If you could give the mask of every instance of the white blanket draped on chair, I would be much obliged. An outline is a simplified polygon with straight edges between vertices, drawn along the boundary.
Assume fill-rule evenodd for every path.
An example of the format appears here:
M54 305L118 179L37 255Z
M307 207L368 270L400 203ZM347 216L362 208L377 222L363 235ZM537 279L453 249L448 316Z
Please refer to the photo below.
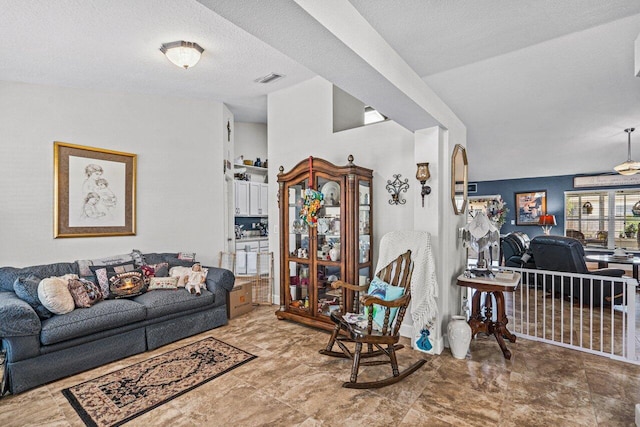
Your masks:
M378 260L376 270L376 274L404 252L411 249L411 257L414 263L414 268L411 280L411 302L410 311L413 322L414 335L422 329L434 323L437 315L437 305L436 301L438 290L435 263L432 251L430 233L423 231L394 231L386 234L381 238Z

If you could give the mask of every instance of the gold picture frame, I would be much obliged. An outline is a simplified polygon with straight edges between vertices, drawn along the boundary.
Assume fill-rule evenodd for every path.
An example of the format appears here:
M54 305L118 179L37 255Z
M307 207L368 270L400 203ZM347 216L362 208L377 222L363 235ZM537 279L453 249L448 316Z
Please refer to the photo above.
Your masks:
M119 236L136 235L136 171L137 155L133 154L54 141L54 238L81 237Z

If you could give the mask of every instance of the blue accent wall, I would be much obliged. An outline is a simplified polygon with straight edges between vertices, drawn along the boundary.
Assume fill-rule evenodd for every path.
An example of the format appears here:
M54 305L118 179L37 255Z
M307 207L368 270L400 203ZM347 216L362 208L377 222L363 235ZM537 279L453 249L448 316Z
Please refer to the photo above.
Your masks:
M506 234L513 231L521 231L525 233L531 238L544 233L539 225L515 225L516 216L515 201L515 193L547 190L547 213L556 216L557 225L551 230L551 234L558 235L564 235L564 191L587 191L592 190L603 191L613 188L635 188L633 186L598 187L574 189L573 182L574 175L556 176L487 181L471 181L477 184L477 193L469 193L469 197L496 195L501 195L509 210L505 223L501 229L501 234ZM514 225L510 224L513 220Z

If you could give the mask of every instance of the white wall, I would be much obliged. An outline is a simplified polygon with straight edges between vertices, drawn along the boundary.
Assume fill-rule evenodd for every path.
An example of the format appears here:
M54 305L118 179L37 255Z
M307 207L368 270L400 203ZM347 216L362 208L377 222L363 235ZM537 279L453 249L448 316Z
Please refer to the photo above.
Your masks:
M392 121L388 121L340 132L333 133L332 84L318 77L292 87L270 94L268 99L269 171L270 204L269 208L270 226L270 247L274 254L276 270L279 265L279 214L276 196L278 190L277 175L281 164L287 172L300 161L310 156L322 158L338 165L345 165L349 154L354 155L354 164L374 170L373 186L374 214L374 251L378 248L380 238L388 231L399 230L409 230L413 228L413 192L419 188L419 183L415 180L414 143L413 134ZM402 196L406 199L406 205L389 205L390 196L385 187L387 180L393 180L393 174L402 174L402 179L409 178L410 191ZM275 290L275 302L279 302L279 271L276 271ZM375 251L374 260L378 257Z
M255 162L256 158L260 158L263 163L268 158L267 145L267 125L263 123L255 123L235 122L235 129L234 146L235 157L243 155L245 160L251 160Z
M223 132L223 104L210 101L82 90L7 82L0 82L0 240L0 265L20 266L97 257L129 252L134 248L147 252L174 251L196 251L198 259L207 264L217 262L218 253L223 247L222 138ZM58 141L137 154L137 234L133 236L53 239L53 141Z
M338 87L334 85L333 88L333 131L337 132L362 126L364 125L364 119L365 107L364 103Z

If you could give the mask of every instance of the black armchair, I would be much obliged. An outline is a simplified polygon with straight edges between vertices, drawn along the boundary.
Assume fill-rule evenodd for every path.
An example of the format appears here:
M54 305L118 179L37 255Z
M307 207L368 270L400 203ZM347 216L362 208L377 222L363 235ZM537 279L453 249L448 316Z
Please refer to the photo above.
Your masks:
M501 239L502 252L505 262L505 266L522 268L535 269L536 267L535 261L529 249L530 245L530 240L527 234L519 231L510 233Z
M529 245L536 262L537 269L553 271L585 274L614 277L622 277L625 270L606 268L593 271L589 271L586 266L584 248L579 240L568 237L548 235L542 235L534 238ZM573 289L573 299L580 299L582 285L582 304L590 304L592 300L594 306L600 306L602 301L606 304L621 304L624 287L623 283L615 283L612 290L612 281L591 279L582 279L574 278L571 282L570 278L556 278L555 285L558 292L562 289L564 296L570 296ZM565 286L560 287L563 281Z

